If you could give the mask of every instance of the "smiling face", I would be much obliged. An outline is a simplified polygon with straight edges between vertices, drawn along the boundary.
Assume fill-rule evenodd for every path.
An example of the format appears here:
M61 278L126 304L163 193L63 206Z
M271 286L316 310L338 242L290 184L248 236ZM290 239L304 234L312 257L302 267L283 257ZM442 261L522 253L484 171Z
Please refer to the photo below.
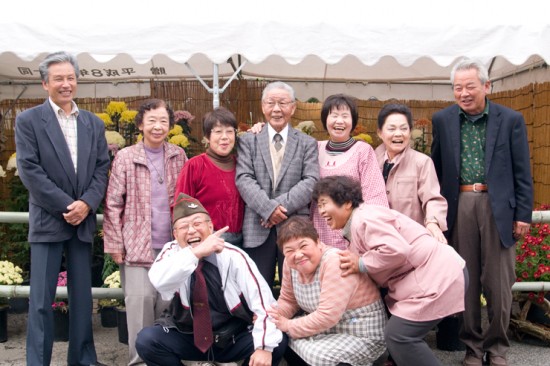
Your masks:
M323 194L318 197L317 205L318 211L321 217L326 220L327 225L334 230L341 229L345 226L351 215L353 208L351 202L347 202L340 206L337 205L330 196Z
M145 111L142 122L138 127L143 135L143 141L145 145L151 148L157 148L161 147L168 134L170 127L169 113L165 107L161 107Z
M343 104L337 107L332 108L330 112L327 117L326 124L327 130L330 136L330 140L334 142L343 142L347 141L350 137L353 124L351 112L348 106Z
M289 267L298 271L303 275L309 275L315 272L320 264L322 256L322 246L319 241L315 241L310 238L306 237L304 238L293 238L286 242L282 246L282 251L285 257L285 262L288 263Z
M56 105L63 109L66 113L70 113L72 106L72 102L77 90L77 79L73 65L69 62L64 62L60 63L55 63L50 65L48 69L48 78L46 82L42 82L43 88L47 91L49 96Z
M278 132L282 131L291 120L292 115L294 114L296 107L295 103L292 99L290 93L284 89L273 89L268 91L262 101L262 111L267 122Z
M174 236L180 246L185 247L189 245L193 247L200 245L213 231L213 226L210 217L203 213L197 213L192 215L179 219L174 223Z
M211 129L210 135L207 139L211 150L216 154L222 156L228 156L232 151L234 147L235 143L236 131L232 126L223 125L219 122Z
M408 146L409 146L411 133L407 118L402 114L398 113L394 113L389 115L386 119L382 129L377 131L378 135L385 145L388 156L390 160L400 153Z
M484 111L486 102L485 99L490 90L490 81L486 81L483 85L479 78L478 71L474 68L464 70L457 70L454 77L453 86L453 91L456 102L467 114L472 115L480 114Z

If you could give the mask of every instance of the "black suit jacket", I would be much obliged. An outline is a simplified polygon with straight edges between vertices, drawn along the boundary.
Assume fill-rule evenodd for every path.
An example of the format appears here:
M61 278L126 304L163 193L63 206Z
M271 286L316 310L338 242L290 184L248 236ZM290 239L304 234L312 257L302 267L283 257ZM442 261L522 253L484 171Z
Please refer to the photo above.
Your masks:
M96 227L96 217L95 212L103 199L107 183L107 176L110 163L103 122L94 114L80 109L77 121L77 141L78 151L77 172L75 172L69 149L54 111L47 99L42 105L26 110L17 116L15 133L18 173L29 192L29 242L57 242L69 239L76 230L81 241L92 242ZM63 214L67 212L66 206L79 199L90 205L92 211L84 221L76 227L72 226L65 221Z
M485 153L485 173L492 210L498 229L502 246L507 247L512 247L516 241L513 235L513 221L531 222L533 203L533 191L529 150L525 122L521 114L508 108L489 101L489 115L487 123ZM447 221L448 225L447 237L452 231L456 218L458 206L460 167L460 125L459 106L455 104L434 114L432 119L433 129L432 156L441 187L442 195L447 199L448 205Z

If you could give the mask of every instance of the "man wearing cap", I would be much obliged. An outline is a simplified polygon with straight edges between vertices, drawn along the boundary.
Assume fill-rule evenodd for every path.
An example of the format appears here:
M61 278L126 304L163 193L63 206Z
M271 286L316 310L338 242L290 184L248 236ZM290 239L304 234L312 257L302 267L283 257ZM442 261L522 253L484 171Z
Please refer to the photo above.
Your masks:
M171 304L154 326L144 328L138 335L135 348L147 365L181 365L181 360L227 362L245 360L244 365L278 365L285 351L287 339L268 318L267 310L275 301L269 287L248 255L238 248L224 241L220 236L228 227L214 232L210 216L198 200L181 193L176 200L173 210L173 233L176 240L166 243L149 271L149 279L165 300L171 300ZM217 343L212 331L219 331L239 322L232 341L226 346Z

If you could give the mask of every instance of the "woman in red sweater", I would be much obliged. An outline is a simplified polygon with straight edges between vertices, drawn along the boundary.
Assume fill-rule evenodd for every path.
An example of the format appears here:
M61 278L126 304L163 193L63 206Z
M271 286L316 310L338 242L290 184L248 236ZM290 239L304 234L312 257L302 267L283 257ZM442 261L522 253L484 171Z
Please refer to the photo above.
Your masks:
M226 241L238 246L242 246L242 226L244 214L244 203L235 184L235 177L236 157L234 153L234 148L236 140L237 122L233 113L222 107L218 107L204 116L203 123L203 134L208 143L206 152L190 159L180 172L176 186L176 197L182 192L199 200L210 214L215 231L229 225L229 230L222 235Z

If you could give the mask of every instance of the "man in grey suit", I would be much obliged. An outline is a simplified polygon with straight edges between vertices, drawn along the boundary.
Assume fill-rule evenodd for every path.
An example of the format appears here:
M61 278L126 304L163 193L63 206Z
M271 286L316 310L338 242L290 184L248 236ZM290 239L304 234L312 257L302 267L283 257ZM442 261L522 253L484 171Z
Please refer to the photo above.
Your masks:
M532 215L533 195L529 150L525 122L521 114L508 108L489 101L486 96L490 90L487 68L479 62L467 59L455 64L451 76L456 104L434 114L432 156L442 191L448 203L447 225L449 241L466 261L470 281L465 298L465 309L459 337L466 344L467 352L463 362L464 366L481 366L484 353L488 353L490 364L494 366L507 366L506 354L510 345L506 334L510 319L512 300L511 288L515 280L515 242L528 232ZM489 324L485 332L482 330L480 296L482 291L487 298Z
M110 164L103 122L92 113L78 109L73 100L76 90L79 71L76 58L64 52L57 52L47 56L39 67L43 87L48 93L49 98L41 105L22 112L17 118L15 134L18 172L29 193L29 239L31 250L31 269L29 314L27 328L27 365L50 365L52 353L54 325L52 307L56 290L57 279L64 251L67 268L70 313L69 345L67 359L68 365L98 365L92 331L91 261L93 236L96 228L96 211L102 200L106 189L108 169Z
M274 82L267 85L262 94L262 110L268 125L258 134L247 133L239 139L236 179L236 184L246 205L243 227L244 249L256 263L261 273L269 285L273 286L276 262L279 268L279 274L282 275L282 265L284 258L277 248L277 226L292 215L300 215L309 216L309 208L313 186L319 178L318 153L317 143L315 139L293 128L290 124L291 118L296 109L294 89L283 82Z

